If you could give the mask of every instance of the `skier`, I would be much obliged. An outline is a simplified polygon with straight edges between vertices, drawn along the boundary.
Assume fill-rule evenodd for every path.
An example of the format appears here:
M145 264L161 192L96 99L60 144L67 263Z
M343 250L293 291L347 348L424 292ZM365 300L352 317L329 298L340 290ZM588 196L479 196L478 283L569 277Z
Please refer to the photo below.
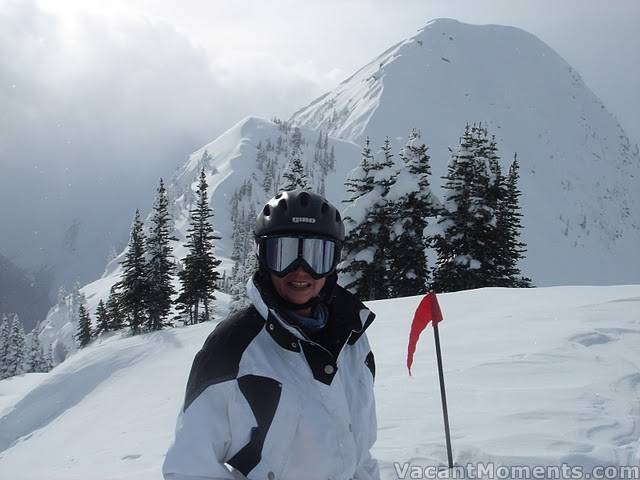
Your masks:
M344 226L338 210L320 195L300 190L279 193L266 204L257 218L254 231L260 268L246 286L251 305L220 323L195 357L188 381L184 405L178 419L174 442L169 449L163 467L164 478L172 480L219 479L314 480L379 479L378 465L369 452L376 439L376 418L373 388L375 365L365 332L375 316L355 297L337 284L336 268L344 235Z

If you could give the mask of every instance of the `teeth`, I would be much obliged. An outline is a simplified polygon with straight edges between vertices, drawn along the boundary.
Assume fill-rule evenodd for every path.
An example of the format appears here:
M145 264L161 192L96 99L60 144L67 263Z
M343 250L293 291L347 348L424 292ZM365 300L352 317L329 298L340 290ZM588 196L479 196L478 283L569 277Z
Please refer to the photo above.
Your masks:
M310 284L306 282L291 282L291 284L295 287L296 287L300 288L309 286Z

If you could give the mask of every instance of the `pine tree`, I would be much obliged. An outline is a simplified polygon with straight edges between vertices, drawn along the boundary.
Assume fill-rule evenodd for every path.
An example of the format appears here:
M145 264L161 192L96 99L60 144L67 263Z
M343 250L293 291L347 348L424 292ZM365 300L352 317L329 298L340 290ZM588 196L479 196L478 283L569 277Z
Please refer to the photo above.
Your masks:
M522 228L519 201L522 192L518 189L519 171L519 165L516 154L507 175L504 195L499 204L497 226L501 241L499 255L498 273L501 279L501 286L514 287L531 287L531 279L523 277L517 263L525 257L526 244L519 240Z
M30 346L27 353L26 360L26 373L44 373L49 371L50 369L38 337L38 332L34 330L30 335Z
M204 169L201 172L197 192L197 205L191 212L190 226L187 232L187 245L188 253L184 261L184 270L180 272L181 292L178 298L178 302L184 315L188 316L188 323L192 324L201 321L208 321L210 317L210 301L215 300L214 291L220 274L215 269L221 262L213 255L214 241L221 238L214 234L214 230L209 220L214 215L209 207L207 190L208 186ZM200 306L204 306L204 314L201 318L199 312Z
M45 362L46 372L48 372L52 370L54 366L53 353L53 344L51 344L47 350L46 354L45 355Z
M171 259L172 251L171 240L178 240L172 236L173 228L168 208L169 204L167 193L161 178L153 213L151 231L147 240L147 251L149 259L147 266L147 311L148 315L147 326L148 330L158 330L167 325L166 319L171 308L171 297L176 293L171 281L175 270L175 266Z
M389 257L391 246L389 223L395 205L385 197L394 184L397 176L388 138L382 148L382 158L379 162L372 157L368 138L364 146L359 167L353 170L346 183L351 196L346 202L353 204L345 210L345 223L348 231L343 244L343 260L338 270L346 275L347 283L346 288L350 289L366 300L390 298L393 280L388 276Z
M97 324L95 334L97 336L107 332L111 330L111 324L108 313L107 309L102 299L101 299L96 309L96 320Z
M469 240L468 247L470 257L479 263L479 268L475 269L476 284L470 288L477 288L497 285L496 264L497 259L496 216L497 199L500 194L499 179L494 179L491 170L491 165L497 165L497 153L493 153L494 160L489 159L490 143L487 130L481 126L473 125L471 131L473 163L473 176L471 188L470 222L467 227Z
M124 326L124 320L123 315L120 308L119 301L119 293L117 289L117 285L115 285L110 289L110 293L106 305L107 318L109 326L108 330L115 331L122 329Z
M374 161L373 155L371 150L369 137L367 137L361 154L361 159L358 167L351 171L350 174L345 183L347 190L350 194L350 197L343 202L347 203L352 203L359 198L373 190L374 186L374 180L373 175L370 174Z
M494 137L490 137L486 128L474 125L467 125L459 147L453 151L444 189L447 191L445 206L438 221L439 227L431 237L432 244L438 253L438 258L433 274L432 288L438 291L451 291L499 285L503 284L504 267L501 267L504 238L501 232L499 208L506 193L505 181L501 171Z
M294 156L287 165L287 166L283 175L285 182L281 189L287 191L298 189L306 190L310 189L309 181L307 175L305 174L302 162L299 156Z
M75 338L77 342L79 347L84 347L88 345L92 339L91 322L89 314L84 305L80 305L79 310L78 326Z
M476 171L474 163L473 141L469 125L467 125L458 147L452 151L452 155L448 168L448 173L444 178L446 182L443 188L445 192L445 207L438 219L436 231L431 235L430 240L437 253L438 258L433 272L431 288L438 292L444 292L475 288L480 284L477 272L480 266L471 254L473 238L471 236L471 228L473 213L473 194L472 190L474 178Z
M2 317L2 321L0 324L0 380L7 377L7 365L8 363L7 358L9 345L10 335L10 324L8 318L3 313Z
M5 357L5 370L4 377L7 378L24 373L26 352L25 347L25 335L22 323L17 315L14 315L11 325Z
M116 284L116 288L120 291L118 301L121 312L128 322L133 334L139 334L145 321L145 315L147 304L147 266L145 258L145 237L139 211L136 210L131 232L128 249L122 264L124 272L121 281Z
M390 283L392 298L424 294L429 279L426 252L427 240L424 234L428 218L435 217L441 206L431 191L429 178L431 174L430 158L426 144L422 143L420 133L415 129L410 132L408 140L400 155L404 167L400 174L399 182L405 190L410 185L410 191L401 195L392 214L392 238L389 267L389 277L394 280Z

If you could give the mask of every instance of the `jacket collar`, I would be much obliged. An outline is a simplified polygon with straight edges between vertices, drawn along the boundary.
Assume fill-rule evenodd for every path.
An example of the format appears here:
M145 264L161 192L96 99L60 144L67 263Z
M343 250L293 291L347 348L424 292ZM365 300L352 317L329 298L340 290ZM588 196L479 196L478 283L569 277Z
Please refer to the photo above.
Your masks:
M359 339L375 318L375 314L368 309L358 298L337 284L328 302L328 314L330 318L334 318L339 327L339 336L344 338L347 343L352 345ZM300 342L313 343L299 328L289 323L278 313L276 309L267 304L268 296L264 294L253 277L247 283L246 289L248 298L265 321L267 331L280 346L291 351L300 351Z

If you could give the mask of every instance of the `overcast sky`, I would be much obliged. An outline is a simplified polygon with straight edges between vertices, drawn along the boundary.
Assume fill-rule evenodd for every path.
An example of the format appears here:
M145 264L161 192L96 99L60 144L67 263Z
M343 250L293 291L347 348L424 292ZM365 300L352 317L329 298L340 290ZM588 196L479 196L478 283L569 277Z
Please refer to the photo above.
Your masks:
M83 247L71 238L77 233L96 248L88 269L93 272L103 264L108 248L125 238L134 208L149 209L159 175L167 176L192 151L248 115L285 118L331 88L393 44L411 36L432 18L449 17L471 23L495 23L520 27L538 36L570 63L626 129L633 143L640 142L640 2L635 0L427 1L331 0L319 2L284 0L269 1L157 0L52 0L30 1L0 0L0 223L3 227L0 251L21 264L60 266L64 259L53 254L57 247L77 256ZM99 223L110 225L108 233L91 237Z

